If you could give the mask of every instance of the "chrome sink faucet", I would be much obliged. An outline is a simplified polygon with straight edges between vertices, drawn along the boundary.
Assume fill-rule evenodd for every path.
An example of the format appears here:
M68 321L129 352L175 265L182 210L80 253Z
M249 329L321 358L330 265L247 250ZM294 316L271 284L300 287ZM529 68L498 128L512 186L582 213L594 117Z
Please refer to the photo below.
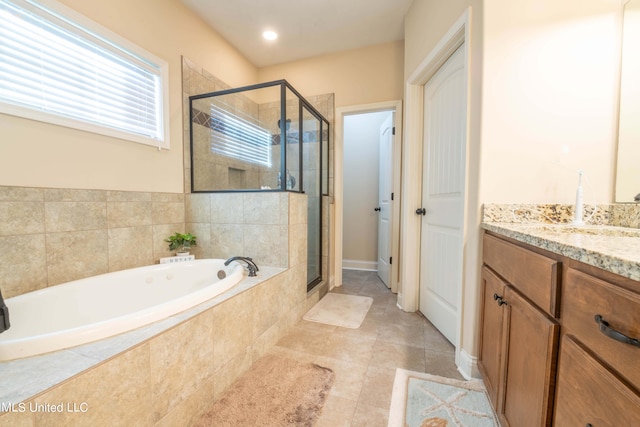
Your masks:
M228 266L231 262L236 261L243 261L247 264L246 268L247 268L249 272L248 276L253 277L257 276L256 272L260 270L259 269L257 265L250 257L235 256L226 260L224 263L225 266Z
M0 293L0 333L4 332L5 331L10 328L9 316L9 312L8 308L5 304L2 295L1 290Z

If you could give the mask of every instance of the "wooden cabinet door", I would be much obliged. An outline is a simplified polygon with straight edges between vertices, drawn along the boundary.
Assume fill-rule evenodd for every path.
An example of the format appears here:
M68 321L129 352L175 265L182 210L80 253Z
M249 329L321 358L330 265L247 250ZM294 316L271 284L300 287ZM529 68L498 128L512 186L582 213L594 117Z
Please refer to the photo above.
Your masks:
M507 312L505 368L502 397L502 401L498 408L499 415L503 426L518 427L542 427L551 425L555 371L559 333L559 325L528 301L512 288L508 287L505 294Z
M562 341L559 362L554 425L558 427L572 426L615 427L640 426L640 398L637 394L570 338L566 335Z
M505 283L486 267L482 268L482 284L481 329L478 364L483 377L487 393L495 409L497 410L498 394L501 379L503 342L506 310L499 303L503 297L506 288Z

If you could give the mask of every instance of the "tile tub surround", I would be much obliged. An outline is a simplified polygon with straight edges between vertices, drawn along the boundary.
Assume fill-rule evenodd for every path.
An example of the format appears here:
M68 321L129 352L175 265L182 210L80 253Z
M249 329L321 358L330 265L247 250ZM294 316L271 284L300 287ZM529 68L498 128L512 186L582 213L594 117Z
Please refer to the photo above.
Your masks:
M159 258L171 255L164 240L169 235L184 228L184 194L70 189L12 187L0 186L0 287L5 298L74 280L109 272L157 263Z
M532 245L640 282L640 230L633 228L618 227L607 223L577 227L572 227L569 220L559 224L548 222L549 212L545 207L536 209L534 205L528 205L532 210L523 210L522 205L486 205L485 210L484 221L481 225L483 229ZM512 221L514 209L532 213L528 220ZM540 216L536 216L536 212L544 212L542 222ZM602 208L598 208L604 212L610 212ZM556 212L555 208L550 212Z
M222 296L165 321L165 330L159 332L157 324L111 339L111 343L101 342L62 352L59 368L43 356L0 364L2 380L20 386L13 394L0 398L4 405L21 402L28 408L41 404L56 405L64 401L64 413L49 413L44 411L0 412L0 425L70 425L180 425L203 412L226 388L283 336L317 298L317 294L307 297L304 265L278 272L279 268L264 269L273 276L263 281L248 280L228 295ZM76 369L80 365L82 372L40 393L25 398L20 390L37 387L36 383L44 379L63 375L63 371ZM74 413L67 409L69 404L83 405L88 409L83 413ZM128 348L112 357L111 352L119 346ZM152 336L138 341L137 337L145 334ZM8 394L5 383L1 393Z
M293 194L288 205L288 222L292 231L288 243L289 269L262 267L258 278L246 279L230 292L168 319L110 339L57 353L59 357L55 363L46 355L0 364L0 403L19 403L32 404L87 403L87 413L0 412L0 425L35 425L64 424L101 425L110 424L152 426L157 425L181 425L198 415L258 358L269 350L309 308L319 300L320 292L306 293L306 214L306 198L302 195Z
M289 233L294 238L306 238L306 196L296 193L238 193L188 194L69 189L52 189L0 186L0 287L5 298L67 282L104 273L158 263L160 258L173 255L164 239L177 231L189 231L198 236L198 245L191 249L197 258L225 258L235 255L252 256L259 265L286 268L289 264Z

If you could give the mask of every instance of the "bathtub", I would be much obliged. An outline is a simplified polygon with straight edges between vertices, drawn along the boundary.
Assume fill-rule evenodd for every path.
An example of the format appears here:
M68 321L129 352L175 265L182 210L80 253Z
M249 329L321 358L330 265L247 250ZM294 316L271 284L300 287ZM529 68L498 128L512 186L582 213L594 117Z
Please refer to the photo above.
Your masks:
M9 309L11 328L0 334L0 361L12 360L76 346L109 337L155 322L186 310L225 292L241 281L244 267L234 262L226 268L222 259L206 259L179 263L155 265L114 272L74 281L6 299L5 303ZM224 269L227 275L222 281L217 276L217 272Z

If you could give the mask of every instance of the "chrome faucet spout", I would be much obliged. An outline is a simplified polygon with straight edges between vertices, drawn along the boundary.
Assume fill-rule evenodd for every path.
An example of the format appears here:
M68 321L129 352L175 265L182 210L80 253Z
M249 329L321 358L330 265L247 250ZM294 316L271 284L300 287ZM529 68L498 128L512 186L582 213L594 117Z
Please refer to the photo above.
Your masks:
M227 266L234 261L242 261L246 263L246 267L249 272L248 276L253 277L257 276L256 272L260 270L259 269L256 263L249 257L235 256L228 259L224 262L224 265Z

